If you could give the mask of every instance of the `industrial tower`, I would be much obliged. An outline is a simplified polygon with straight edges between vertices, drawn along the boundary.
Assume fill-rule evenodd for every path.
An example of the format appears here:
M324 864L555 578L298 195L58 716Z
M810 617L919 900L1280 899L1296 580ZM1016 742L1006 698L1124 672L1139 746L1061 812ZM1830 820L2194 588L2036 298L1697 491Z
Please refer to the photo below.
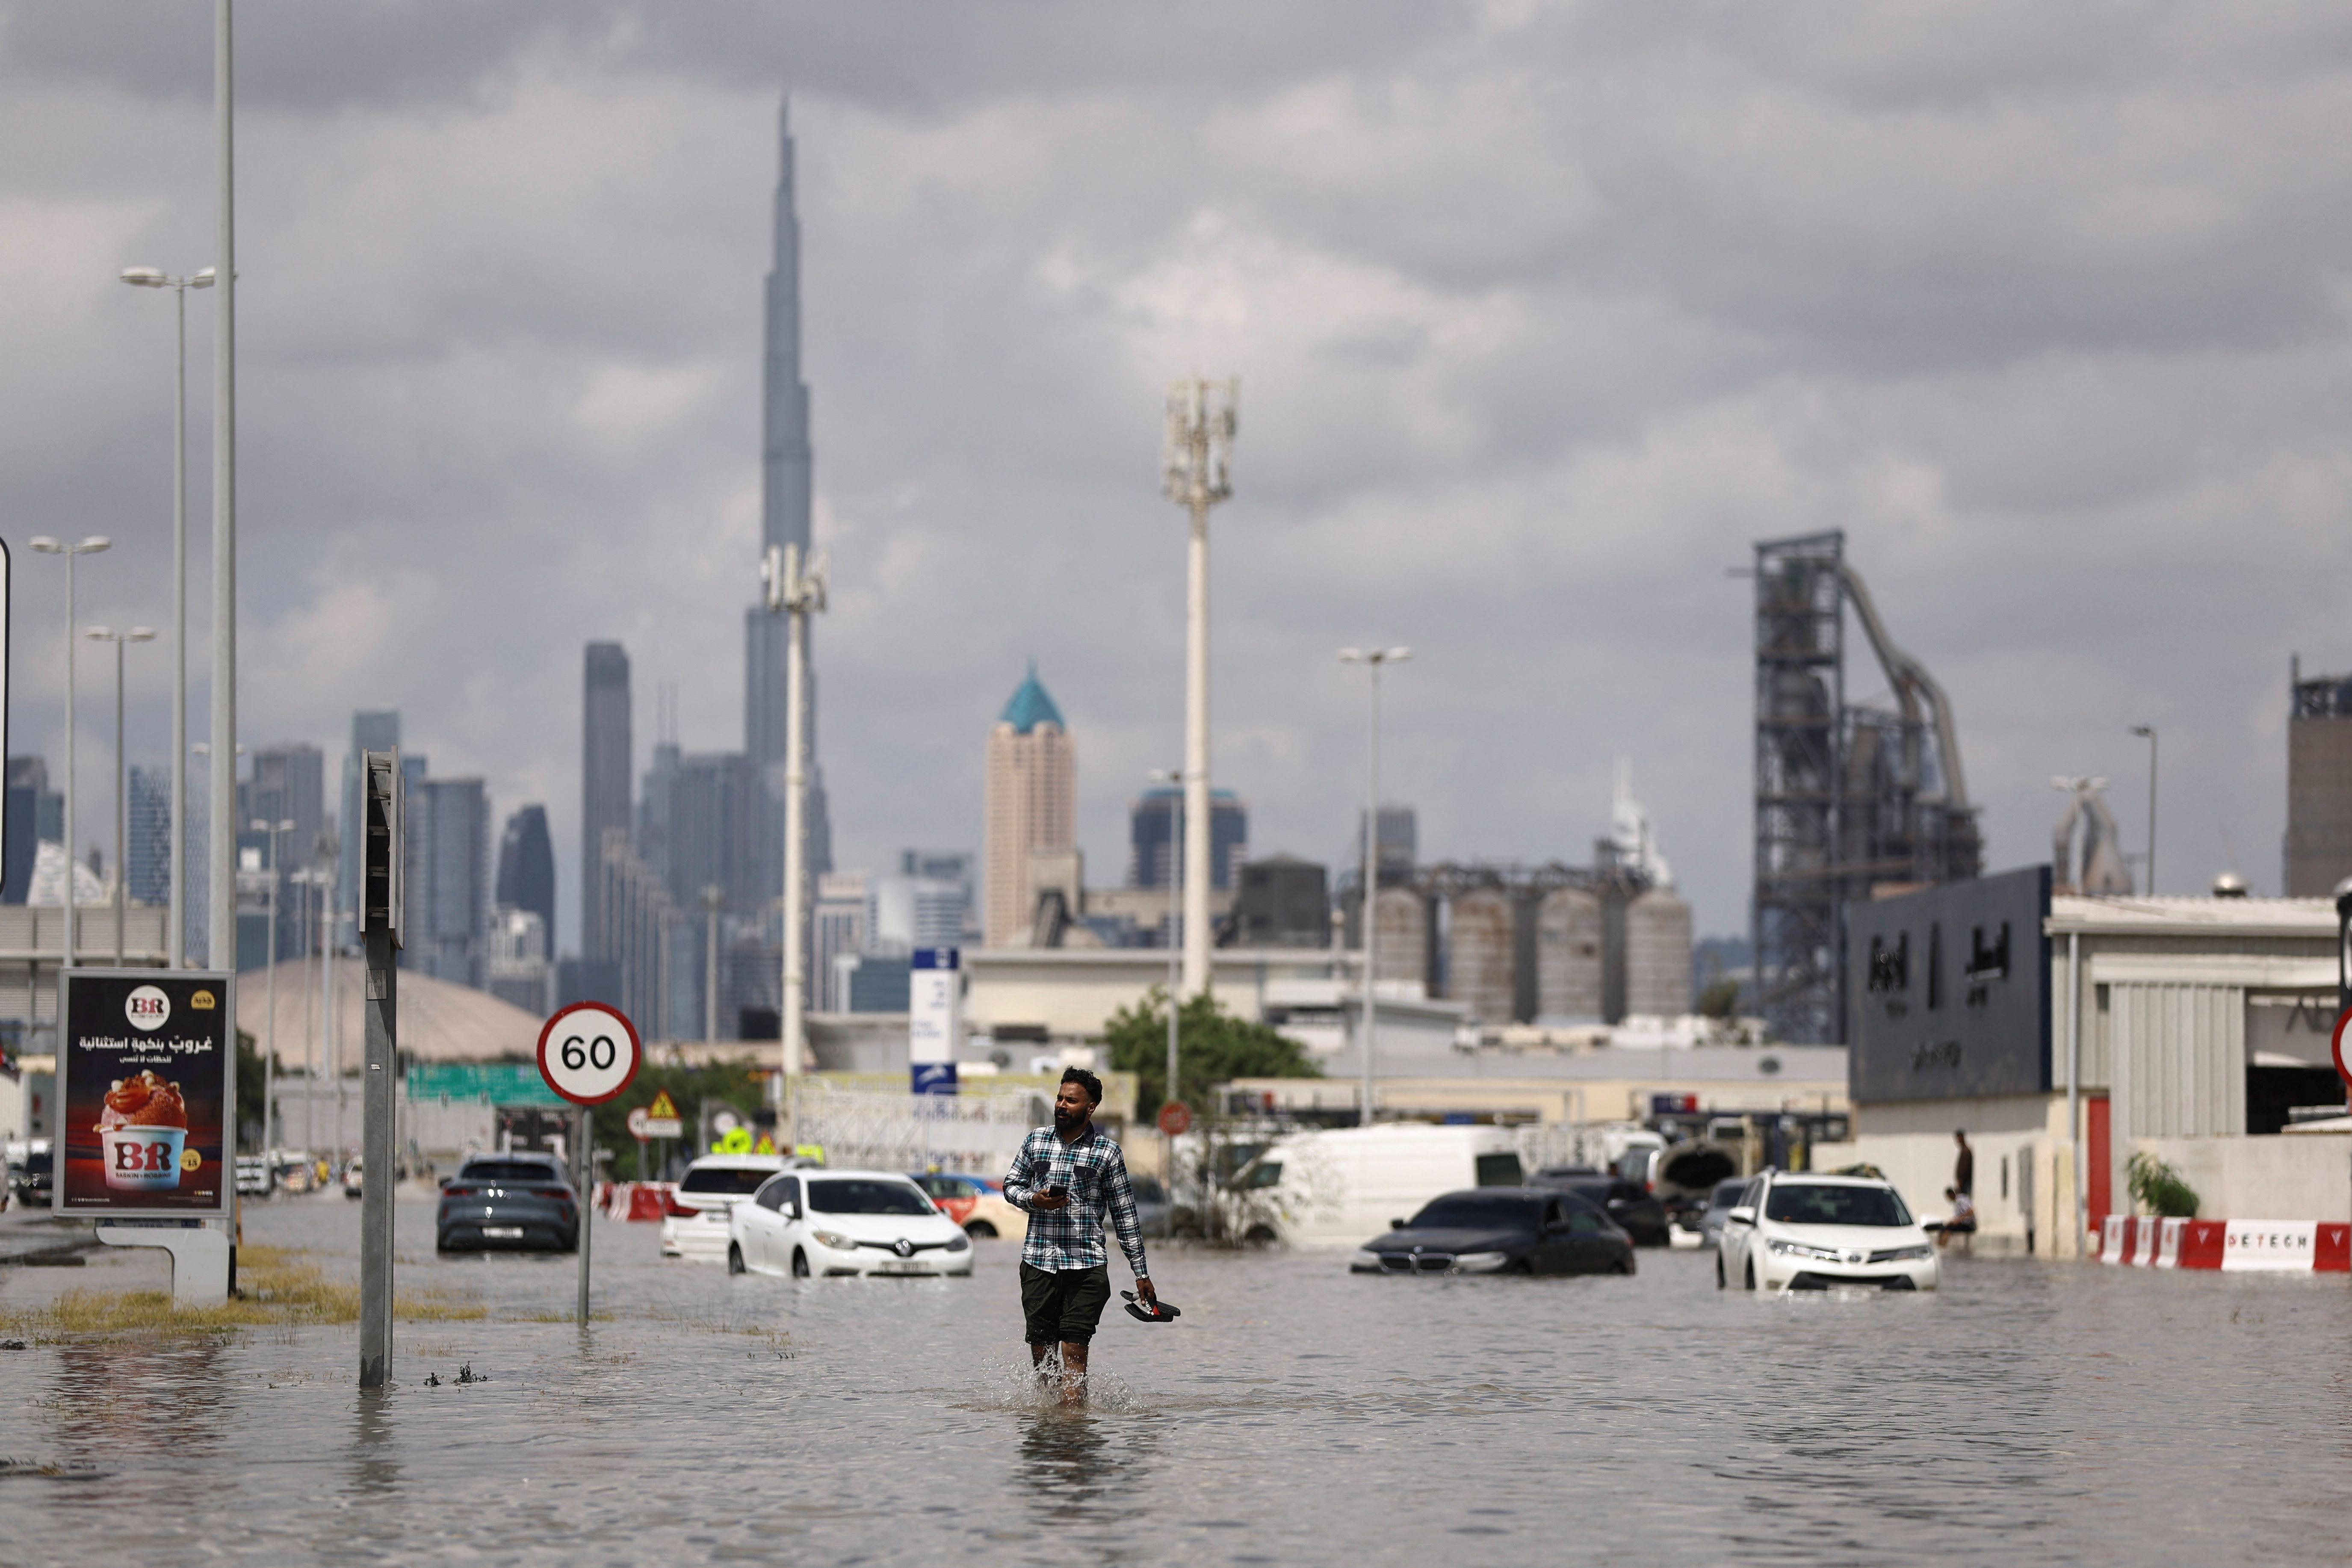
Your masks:
M1846 1038L1845 908L1889 884L1919 887L1979 875L1982 853L1975 810L1969 803L1949 700L1925 668L1892 642L1860 575L1843 559L1843 533L1836 531L1756 545L1756 746L1753 921L1755 1007L1782 1041L1842 1044ZM1895 710L1846 703L1843 632L1851 605L1895 699Z

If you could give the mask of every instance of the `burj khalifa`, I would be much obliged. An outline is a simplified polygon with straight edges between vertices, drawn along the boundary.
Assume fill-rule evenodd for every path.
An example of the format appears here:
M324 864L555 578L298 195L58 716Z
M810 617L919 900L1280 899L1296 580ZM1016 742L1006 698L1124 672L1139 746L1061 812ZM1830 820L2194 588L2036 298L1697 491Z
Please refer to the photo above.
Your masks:
M780 113L780 174L773 200L773 262L766 279L762 435L763 552L770 546L795 545L805 559L811 546L813 455L810 440L810 395L801 366L800 237L794 201L794 154L787 100ZM787 762L786 619L755 605L746 613L745 751L766 784L762 846L772 887L782 875L785 779ZM817 679L812 654L807 708L809 773L806 827L806 863L812 879L832 868L831 832L822 766L816 748Z

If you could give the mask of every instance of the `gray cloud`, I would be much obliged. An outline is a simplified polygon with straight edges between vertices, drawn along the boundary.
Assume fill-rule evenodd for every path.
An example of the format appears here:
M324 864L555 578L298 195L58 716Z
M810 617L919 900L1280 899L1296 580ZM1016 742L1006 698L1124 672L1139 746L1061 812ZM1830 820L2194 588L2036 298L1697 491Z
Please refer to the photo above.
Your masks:
M1154 490L1159 389L1185 371L1244 376L1236 498L1215 521L1218 777L1252 801L1257 846L1340 857L1360 785L1362 689L1330 652L1370 637L1421 649L1390 684L1389 777L1436 853L1579 858L1605 822L1609 759L1626 753L1706 930L1745 923L1750 685L1744 561L1754 538L1841 526L1897 634L1951 688L1997 865L2045 854L2052 772L2107 772L2128 838L2141 832L2139 721L2166 732L2166 884L2183 889L2234 855L2260 887L2276 885L2286 656L2352 666L2342 620L2347 87L2352 25L2326 6L2054 15L2034 6L974 6L241 5L245 737L341 742L352 707L396 702L437 772L483 773L500 809L542 798L574 843L580 643L620 636L650 685L677 680L690 747L740 744L741 630L756 526L759 312L777 93L795 92L820 509L837 591L820 633L826 766L845 858L876 864L902 843L975 843L983 728L1033 654L1079 733L1083 837L1102 880L1123 867L1124 801L1180 744L1181 516ZM121 265L201 266L210 248L209 36L201 6L0 8L0 510L8 536L100 527L124 542L86 574L85 620L163 620L169 303L112 281ZM58 752L61 657L54 563L18 557L14 743ZM162 759L165 664L134 662L133 756ZM200 542L211 325L191 320ZM87 773L109 737L95 679L83 710Z

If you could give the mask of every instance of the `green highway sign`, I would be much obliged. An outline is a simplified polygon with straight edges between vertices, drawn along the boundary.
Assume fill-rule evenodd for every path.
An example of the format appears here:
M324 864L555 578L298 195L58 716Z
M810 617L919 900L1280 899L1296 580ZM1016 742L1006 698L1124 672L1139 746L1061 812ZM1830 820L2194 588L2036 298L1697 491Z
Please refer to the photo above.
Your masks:
M500 1106L561 1107L566 1104L545 1082L534 1063L436 1063L411 1066L405 1076L404 1092L411 1102L445 1099L453 1101L479 1101Z

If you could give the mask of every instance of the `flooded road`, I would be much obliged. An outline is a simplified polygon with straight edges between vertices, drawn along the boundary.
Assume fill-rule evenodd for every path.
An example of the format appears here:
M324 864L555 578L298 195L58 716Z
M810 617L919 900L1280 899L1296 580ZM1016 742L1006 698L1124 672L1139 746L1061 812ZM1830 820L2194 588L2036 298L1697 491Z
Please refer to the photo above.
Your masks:
M1042 1405L1024 1372L1013 1248L987 1243L970 1281L783 1281L658 1260L653 1226L599 1225L596 1323L583 1334L567 1321L571 1259L435 1259L427 1202L401 1203L402 1286L478 1297L489 1320L400 1325L391 1394L361 1400L352 1328L257 1329L225 1338L34 1346L0 1353L0 1455L91 1478L0 1475L0 1558L6 1562L882 1563L958 1559L1007 1563L1706 1562L1871 1563L1929 1554L2017 1563L2338 1562L2352 1486L2352 1387L2344 1368L2352 1299L2345 1280L1958 1261L1936 1295L1761 1300L1714 1289L1711 1255L1643 1253L1634 1279L1357 1279L1336 1255L1155 1253L1155 1277L1185 1317L1163 1328L1106 1316L1093 1410L1073 1415ZM358 1205L329 1197L249 1207L247 1241L307 1248L332 1273L356 1274Z

